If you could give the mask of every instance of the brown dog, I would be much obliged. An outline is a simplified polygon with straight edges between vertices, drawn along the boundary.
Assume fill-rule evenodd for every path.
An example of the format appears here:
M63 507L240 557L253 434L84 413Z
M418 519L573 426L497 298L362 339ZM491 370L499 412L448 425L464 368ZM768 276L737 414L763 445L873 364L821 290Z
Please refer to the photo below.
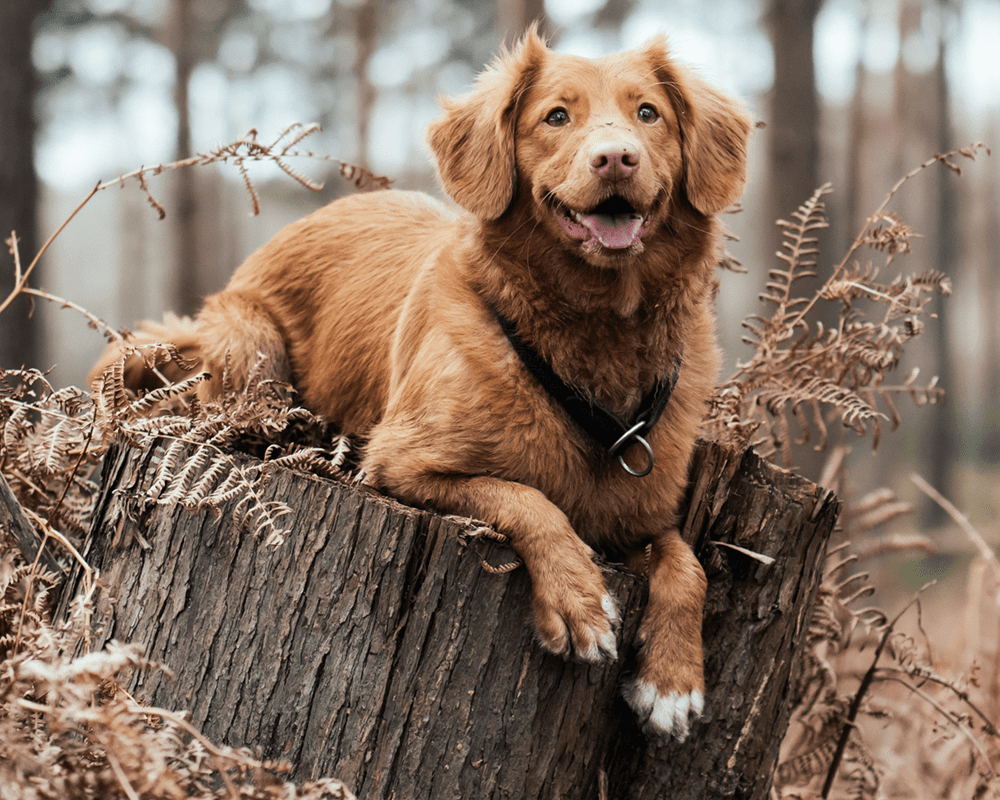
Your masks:
M736 105L671 61L662 37L637 50L593 60L553 53L533 31L480 75L471 94L448 101L428 133L445 191L465 210L458 213L421 194L391 191L342 198L283 230L241 266L225 290L207 299L193 336L179 331L174 340L219 376L228 351L233 375L244 374L262 351L280 376L293 382L307 405L347 433L367 437L362 467L377 486L406 502L485 520L507 535L530 573L538 638L546 650L592 662L616 658L617 609L592 558L594 548L641 559L649 544L649 603L641 628L641 668L625 696L651 732L683 739L703 704L701 629L705 574L676 529L675 513L686 482L689 457L719 367L710 302L718 232L713 215L738 198L743 185L749 121ZM594 407L617 414L624 426L601 436L608 417L588 417Z

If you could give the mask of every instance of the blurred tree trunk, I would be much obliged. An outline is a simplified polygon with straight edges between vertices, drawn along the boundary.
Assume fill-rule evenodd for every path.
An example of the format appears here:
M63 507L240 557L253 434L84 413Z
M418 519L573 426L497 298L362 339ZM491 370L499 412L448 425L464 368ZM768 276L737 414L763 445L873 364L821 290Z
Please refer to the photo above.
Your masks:
M944 403L931 408L929 452L924 472L929 482L945 496L954 498L953 479L961 433L958 418L958 410L955 394L955 371L952 366L953 351L949 329L952 314L949 302L945 301L937 306L938 319L933 328L934 361L940 383L949 393ZM949 275L955 283L963 266L959 257L961 244L958 222L960 198L955 185L955 177L947 168L936 171L937 193L935 207L935 268ZM951 121L950 100L946 68L946 25L942 24L934 73L936 117L935 148L939 154L955 148ZM926 500L923 515L932 524L943 524L949 516L937 503ZM942 16L949 13L941 1Z
M183 314L193 314L200 305L201 296L199 277L202 271L197 233L197 220L198 208L195 171L190 168L173 171L174 206L172 210L175 268L175 300L173 304L176 311ZM177 124L174 159L179 160L187 158L192 154L189 90L190 79L196 65L195 38L194 0L171 0L169 40L176 64L174 99L177 116ZM131 265L137 269L144 269L144 265Z
M856 56L854 88L850 106L850 121L847 148L847 159L846 181L842 227L844 235L835 237L839 246L845 248L849 246L850 239L857 235L861 227L863 210L862 185L862 156L865 137L866 109L866 95L868 76L863 57L865 40L869 31L871 16L871 4L865 4L859 30L859 48Z
M619 31L628 14L634 6L634 0L607 0L595 15L595 22L598 27L609 29L613 31Z
M376 92L369 75L369 65L376 48L378 29L378 12L376 0L365 0L357 9L355 21L356 47L355 75L357 82L357 157L360 166L367 168L369 164L368 154L370 137L369 132L372 112L376 97Z
M2 37L0 48L0 181L0 241L5 241L16 231L21 265L26 268L38 250L38 180L35 172L34 143L36 124L34 105L38 82L31 58L34 28L37 18L51 8L51 0L0 0L0 30ZM30 307L25 299L21 298L0 315L0 370L25 366L38 368L42 342L42 327L38 318L29 316ZM0 257L0 303L6 298L14 286L13 260L4 245ZM37 285L40 274L36 268L32 281Z
M768 159L771 220L792 219L791 214L812 195L821 183L819 172L820 150L820 104L816 86L813 50L815 22L824 0L768 0L766 18L774 55L774 79L770 101L770 119L767 124L769 147ZM806 478L818 480L825 456L807 444L793 449L793 457L798 471ZM818 279L802 279L797 286L804 296L810 296L820 285ZM781 230L772 225L770 254L783 250ZM774 259L767 265L768 269L777 265ZM813 325L817 318L813 316L806 321ZM825 252L821 240L820 258Z
M819 137L820 111L813 59L814 24L823 0L768 0L767 21L774 53L774 81L772 89L768 127L770 144L769 159L772 212L773 219L786 218L809 198L819 185ZM780 248L781 238L777 230L773 233L776 251Z
M539 33L547 39L551 39L553 32L548 18L546 14L544 0L497 0L497 12L498 28L502 41L508 46L518 39L527 27L533 22L539 22Z
M980 401L983 412L983 430L978 446L978 456L981 460L993 465L1000 463L1000 396L995 389L1000 386L1000 331L994 323L993 311L1000 303L1000 226L995 224L985 226L984 236L987 240L985 248L986 258L980 277L983 321L984 353L983 385L985 390ZM1000 207L1000 181L994 168L984 190L983 204L986 208L995 209ZM986 141L994 143L1000 142L1000 126L995 119Z

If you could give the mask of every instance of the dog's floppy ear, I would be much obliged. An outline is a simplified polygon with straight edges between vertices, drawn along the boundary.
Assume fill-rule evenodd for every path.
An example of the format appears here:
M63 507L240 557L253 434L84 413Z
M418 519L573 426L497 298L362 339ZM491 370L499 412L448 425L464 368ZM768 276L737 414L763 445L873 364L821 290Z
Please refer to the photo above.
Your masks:
M746 177L747 141L751 127L751 119L736 101L709 85L689 70L678 66L669 56L665 37L660 36L645 44L645 50L671 100L681 128L685 191L692 205L706 216L717 213L738 199L742 192Z
M460 205L481 219L494 220L501 216L512 200L515 188L515 131L518 103L548 51L533 25L509 53L503 53L478 76L473 91L460 97L440 99L445 113L430 124L427 139L436 159L441 182L446 192Z

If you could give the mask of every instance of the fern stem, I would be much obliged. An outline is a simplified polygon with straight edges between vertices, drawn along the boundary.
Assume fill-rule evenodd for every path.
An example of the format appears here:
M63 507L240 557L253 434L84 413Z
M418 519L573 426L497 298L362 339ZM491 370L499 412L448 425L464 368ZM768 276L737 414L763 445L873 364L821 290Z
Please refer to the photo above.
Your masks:
M834 755L824 782L820 796L823 800L827 800L838 771L851 732L855 726L855 722L863 699L874 679L876 674L878 661L896 624L911 606L919 602L920 594L925 590L937 582L931 581L919 589L914 597L885 628L881 639L876 649L871 665L862 680L849 708L847 716L844 722Z
M934 674L921 669L916 673L922 682L931 682L946 688L950 690L972 710L979 717L983 724L984 730L989 736L1000 737L994 724L981 709L972 702L969 694L949 681ZM903 682L902 678L893 677L893 673L900 673L905 676L909 677L909 673L895 668L879 668L876 678L880 680L889 680L894 679ZM907 688L917 688L907 683Z
M877 676L877 680L898 682L914 693L938 711L964 736L981 756L994 779L998 777L990 762L990 758L980 742L955 717L928 694L908 681L890 673ZM992 724L987 719L986 723L992 729ZM945 681L946 686L953 688Z

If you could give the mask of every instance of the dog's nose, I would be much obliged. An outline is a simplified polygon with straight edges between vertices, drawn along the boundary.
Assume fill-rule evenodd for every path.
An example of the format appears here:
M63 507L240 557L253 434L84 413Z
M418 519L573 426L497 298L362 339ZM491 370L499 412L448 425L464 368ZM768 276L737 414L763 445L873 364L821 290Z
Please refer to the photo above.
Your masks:
M619 141L601 142L590 151L590 168L598 177L608 180L615 180L628 177L638 168L640 161L639 153L636 147L628 142Z

